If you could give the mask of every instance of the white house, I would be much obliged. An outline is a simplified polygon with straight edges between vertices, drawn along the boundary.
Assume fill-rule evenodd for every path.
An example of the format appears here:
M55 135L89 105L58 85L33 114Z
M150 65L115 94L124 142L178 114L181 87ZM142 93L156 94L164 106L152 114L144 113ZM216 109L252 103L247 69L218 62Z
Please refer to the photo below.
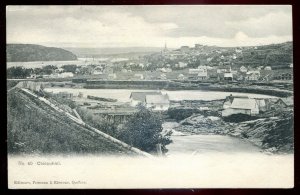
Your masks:
M246 73L245 80L253 81L257 81L259 79L260 75L260 71L249 71Z
M224 117L229 116L233 114L245 114L251 116L259 114L259 107L255 99L239 98L234 98L231 105L226 109L225 108L222 112L222 116Z
M224 75L224 80L227 80L232 81L233 79L233 74L230 72L225 72Z
M269 70L267 71L272 70L271 66L267 66L263 69L265 70Z
M146 95L162 95L162 93L160 92L132 92L130 96L130 100L131 106L135 106L139 104L140 102L143 105L145 105Z
M207 74L207 67L205 66L200 66L196 69L189 69L189 74L197 74L198 75L200 73L206 72Z
M241 66L240 69L241 72L245 73L249 70L244 66Z
M208 75L207 71L203 70L199 72L198 75L197 74L199 80L204 80L208 78Z
M151 108L153 110L161 111L168 110L169 106L170 106L170 102L169 98L167 94L163 95L146 95L146 100L145 98L146 106L147 108Z
M234 95L230 94L230 96L227 96L223 105L223 109L231 108L230 107L234 99L237 98L249 99L249 97L247 96Z
M64 78L72 77L75 75L71 72L62 72L64 73L60 73L59 76L59 77Z
M184 80L184 78L185 78L183 74L179 74L177 78L179 80Z

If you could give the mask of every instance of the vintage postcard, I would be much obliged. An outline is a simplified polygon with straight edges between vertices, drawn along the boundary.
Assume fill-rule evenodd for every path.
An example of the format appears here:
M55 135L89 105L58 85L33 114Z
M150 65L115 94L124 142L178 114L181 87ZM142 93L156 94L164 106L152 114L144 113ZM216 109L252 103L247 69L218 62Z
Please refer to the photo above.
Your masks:
M9 189L121 189L170 188L294 188L294 111L292 7L288 5L174 5L152 6L148 5L120 6L24 6L6 6L7 54L7 118L8 184Z

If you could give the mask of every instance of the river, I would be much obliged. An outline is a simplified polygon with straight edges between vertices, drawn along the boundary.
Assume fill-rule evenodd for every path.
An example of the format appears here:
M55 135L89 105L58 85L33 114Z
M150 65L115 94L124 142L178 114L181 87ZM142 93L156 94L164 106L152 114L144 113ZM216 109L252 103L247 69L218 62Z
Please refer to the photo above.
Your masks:
M230 154L237 153L259 153L261 149L245 140L241 140L241 139L225 135L193 135L176 131L174 128L179 125L177 122L163 122L163 129L166 131L172 131L171 138L173 142L167 146L168 151L167 155L190 154L194 154L217 153Z
M160 91L169 95L170 100L178 101L185 100L207 100L207 101L219 99L225 99L225 97L231 95L229 94L236 95L241 95L245 96L246 95L251 98L274 98L274 96L265 95L259 94L248 93L228 92L205 91L203 90L178 90L174 91L162 90ZM44 89L49 92L53 92L56 93L64 91L72 93L76 96L81 92L85 96L89 95L107 98L111 98L116 99L121 102L130 102L130 96L131 92L136 92L153 91L155 90L147 90L125 89L83 89L69 88L65 88L54 87Z

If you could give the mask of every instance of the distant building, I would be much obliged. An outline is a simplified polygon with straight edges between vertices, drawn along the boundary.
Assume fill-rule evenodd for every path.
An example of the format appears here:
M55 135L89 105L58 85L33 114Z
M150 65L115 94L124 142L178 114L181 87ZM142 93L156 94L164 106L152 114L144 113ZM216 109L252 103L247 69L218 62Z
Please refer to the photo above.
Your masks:
M144 78L143 74L134 74L134 79L137 80L143 80Z
M291 73L283 73L278 75L274 78L277 80L293 80L293 74Z
M242 53L242 49L235 49L235 52L238 53Z
M103 74L103 67L102 66L99 66L95 67L92 74L94 75L98 75Z
M167 78L166 74L161 74L160 77L160 79L164 80L168 79Z
M187 67L187 63L181 62L179 62L178 65L179 68L183 68Z
M285 98L280 98L274 103L278 106L283 107L293 107L294 105L294 101L292 96Z
M233 74L230 72L225 72L224 75L224 80L231 81L233 81Z
M248 70L245 66L241 66L240 68L240 72L246 73Z
M37 75L35 74L30 74L30 76L25 78L29 79L36 79L37 77Z
M208 79L208 74L206 70L207 69L199 69L202 71L199 71L198 76L197 74L198 80L204 80Z
M267 107L265 99L255 99L257 104L259 108L259 111L263 111L263 112L267 110Z
M268 71L272 70L271 66L267 66L263 69L265 70L269 70Z
M165 73L170 72L172 72L172 69L170 68L161 68L161 72Z
M113 74L108 74L107 80L108 79L109 80L113 80L117 78L117 76L114 72Z
M152 108L154 110L161 111L168 110L170 103L169 98L167 94L163 95L146 95L146 100L145 98L146 103L146 107L148 108Z
M249 71L246 73L245 80L252 81L258 81L260 77L260 72L258 71Z
M139 104L140 102L143 105L145 105L146 95L162 95L162 93L160 92L132 92L130 96L130 100L131 106L135 106Z
M222 65L217 68L217 73L222 74L220 73L231 72L231 66L225 65L226 66Z
M249 97L247 96L240 96L234 95L234 97L231 93L230 96L227 96L223 105L223 108L226 109L230 107L235 97L236 98L249 99Z
M207 67L205 66L200 66L196 69L189 69L189 74L196 74L199 75L197 74L202 73L206 72L207 74Z
M71 72L62 72L64 73L60 73L59 77L64 78L74 77L74 74Z
M184 78L185 78L183 74L179 74L177 78L179 80L184 80Z
M209 62L214 58L210 57L206 59L207 61L208 62Z
M235 114L245 114L251 116L253 116L259 114L259 107L255 99L238 98L234 98L232 103L229 108L223 110L222 112L222 116L225 117Z
M210 69L213 67L200 65L199 64L198 69L200 69L205 70Z

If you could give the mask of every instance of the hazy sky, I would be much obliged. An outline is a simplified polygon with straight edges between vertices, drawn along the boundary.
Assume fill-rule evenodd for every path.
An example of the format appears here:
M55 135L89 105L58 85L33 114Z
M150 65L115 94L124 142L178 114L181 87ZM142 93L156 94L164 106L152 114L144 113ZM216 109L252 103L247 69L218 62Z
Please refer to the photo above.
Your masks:
M40 44L48 46L65 47L145 47L163 47L166 41L168 47L176 48L185 45L193 46L196 43L211 45L226 46L235 46L256 45L274 43L279 43L292 40L292 15L291 6L198 6L193 5L189 6L8 6L6 15L7 17L7 43L25 43Z

